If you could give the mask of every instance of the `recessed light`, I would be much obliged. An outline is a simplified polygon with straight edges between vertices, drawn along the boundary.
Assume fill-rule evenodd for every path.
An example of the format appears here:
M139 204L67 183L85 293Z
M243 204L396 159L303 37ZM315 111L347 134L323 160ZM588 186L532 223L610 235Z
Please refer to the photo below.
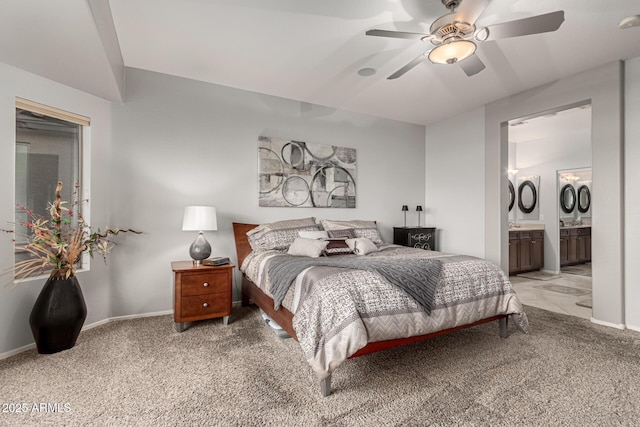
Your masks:
M366 67L359 70L358 71L358 75L366 77L374 75L376 73L376 69L370 67Z
M622 29L626 29L634 27L640 27L640 15L632 15L634 16L630 16L623 18L619 24L619 28Z

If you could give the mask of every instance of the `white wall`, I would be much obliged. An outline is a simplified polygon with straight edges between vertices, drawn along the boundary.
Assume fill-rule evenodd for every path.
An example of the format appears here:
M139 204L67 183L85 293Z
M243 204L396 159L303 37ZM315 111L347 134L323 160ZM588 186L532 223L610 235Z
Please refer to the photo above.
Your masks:
M503 99L487 105L486 140L486 208L485 221L487 258L500 263L504 269L508 268L507 196L506 192L496 191L507 176L507 149L506 121L516 118L529 116L556 108L578 105L590 99L592 106L592 148L593 190L598 196L598 205L592 211L592 227L593 320L597 322L617 327L624 327L623 232L623 185L622 162L623 158L622 107L623 96L622 63L616 62Z
M476 123L469 125L462 119L452 119L427 127L426 144L430 157L427 166L427 182L437 179L441 172L435 165L445 163L453 169L473 167L473 175L466 179L485 182L481 192L484 202L484 215L461 211L446 198L432 199L431 191L425 196L429 202L429 208L450 219L451 223L462 224L469 229L484 229L484 257L502 266L504 271L508 271L508 134L506 121L529 116L560 107L571 107L592 101L592 146L593 190L599 197L592 214L594 322L624 328L625 320L623 266L623 186L622 163L623 158L622 109L622 64L616 62L485 105L485 137L473 134L483 129ZM452 161L450 151L440 152L428 148L446 141L436 141L431 137L436 133L441 138L466 133L471 140L455 139L456 150L464 156L464 161ZM436 194L458 194L461 186L443 176ZM467 149L475 152L480 138L484 140L485 158L470 165L465 153ZM640 312L640 299L626 300L626 311ZM634 62L636 74L638 65Z
M426 206L427 224L438 228L438 247L440 251L484 257L484 140L485 112L482 107L428 127L426 133Z
M424 127L382 119L135 69L127 69L126 87L127 101L113 107L113 177L111 190L114 223L143 230L145 235L127 240L113 256L113 316L172 309L172 277L170 261L188 259L188 248L196 234L181 231L183 209L185 205L204 204L215 206L218 214L218 231L206 233L215 255L236 258L231 222L266 222L280 219L313 216L319 218L376 219L384 240L392 241L392 227L403 225L402 204L413 206L424 204L425 184L424 159ZM357 148L357 209L258 208L257 138L261 135ZM235 300L239 298L240 275L236 274ZM417 223L415 212L410 212L407 223Z
M109 220L109 198L111 113L109 102L4 64L0 62L0 142L0 174L2 185L0 191L0 228L11 228L14 217L15 161L15 97L20 97L91 117L92 192L90 198L93 224L106 224ZM29 314L45 280L31 280L19 284L16 288L0 287L0 336L0 355L33 343L28 321ZM82 288L88 309L86 324L94 323L109 316L110 285L109 270L98 258L91 263L91 272L79 272L78 278ZM13 265L13 244L9 235L0 232L0 271ZM3 282L9 279L3 276Z
M625 206L625 310L627 327L640 331L640 202L640 197L637 192L640 187L640 169L638 165L640 158L640 57L625 62Z
M518 170L517 177L536 175L540 177L539 194L539 207L540 219L533 221L519 220L516 212L516 221L521 223L532 222L545 224L544 261L544 270L559 273L559 189L557 189L557 170L591 167L591 149L590 130L573 132L573 134L564 134L560 137L552 136L543 140L528 141L509 145L515 149L516 157L515 169ZM518 212L517 201L513 209Z

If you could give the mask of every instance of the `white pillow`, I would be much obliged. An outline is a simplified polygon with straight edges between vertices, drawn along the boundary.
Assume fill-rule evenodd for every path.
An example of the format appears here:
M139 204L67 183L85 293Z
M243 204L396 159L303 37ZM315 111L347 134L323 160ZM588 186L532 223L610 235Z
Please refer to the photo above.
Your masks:
M326 239L329 237L327 231L317 230L319 231L300 231L298 232L298 236L302 238L313 239Z
M365 255L379 250L377 246L368 238L356 238L354 239L347 239L346 242L348 246L352 249L355 254L360 255Z
M329 242L321 240L298 237L294 241L289 248L287 252L290 255L302 256L315 257L319 257L323 252Z

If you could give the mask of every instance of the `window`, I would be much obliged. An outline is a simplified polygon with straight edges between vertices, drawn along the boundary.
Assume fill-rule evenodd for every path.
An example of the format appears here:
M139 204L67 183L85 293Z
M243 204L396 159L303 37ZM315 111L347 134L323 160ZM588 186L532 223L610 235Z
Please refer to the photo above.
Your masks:
M70 202L76 198L82 199L82 160L84 128L90 124L88 118L18 98L16 102L16 152L15 175L15 200L16 204L15 221L16 241L15 262L25 259L30 255L19 248L31 238L30 231L24 224L28 219L27 213L22 207L32 210L35 215L49 217L49 204L55 200L55 191L58 180L64 183L62 194L63 200ZM73 196L76 190L79 197Z

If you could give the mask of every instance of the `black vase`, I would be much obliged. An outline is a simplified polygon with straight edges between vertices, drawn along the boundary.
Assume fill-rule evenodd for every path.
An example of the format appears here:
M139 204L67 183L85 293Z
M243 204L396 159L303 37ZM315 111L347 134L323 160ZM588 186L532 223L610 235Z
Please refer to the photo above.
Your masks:
M36 345L39 353L44 354L50 354L62 351L73 347L79 335L87 314L86 306L80 286L75 276L66 279L53 276L47 280L36 301L30 314L29 321Z

